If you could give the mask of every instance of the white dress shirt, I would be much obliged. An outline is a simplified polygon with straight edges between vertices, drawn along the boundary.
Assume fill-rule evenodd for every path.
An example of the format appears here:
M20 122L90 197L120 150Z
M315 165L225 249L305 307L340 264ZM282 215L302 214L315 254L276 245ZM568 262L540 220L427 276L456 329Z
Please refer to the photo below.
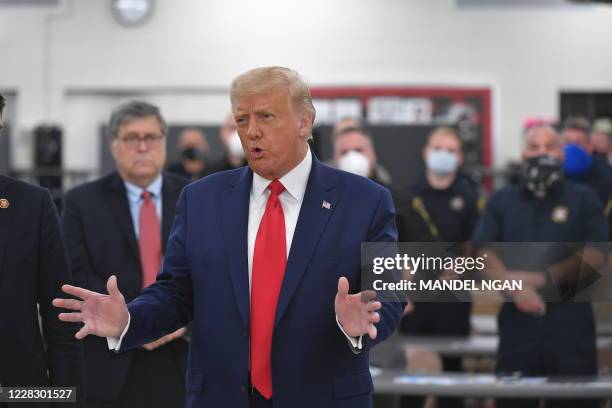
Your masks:
M143 202L142 194L145 190L151 193L151 197L155 206L158 219L161 226L162 206L161 192L162 188L162 175L160 174L151 184L144 189L134 184L127 181L123 181L127 192L127 197L130 209L131 216L133 223L136 238L139 239L140 231L140 209Z
M312 165L312 156L308 147L305 156L299 164L278 180L285 186L285 189L279 196L285 219L287 258L290 254L292 242ZM253 172L253 179L249 203L248 232L248 264L249 294L251 289L253 257L256 237L259 226L264 214L267 201L271 191L266 187L274 180L268 180ZM362 336L354 338L346 334L336 317L337 324L342 332L347 338L354 349L362 350ZM119 339L113 338L107 338L110 349L118 350L122 340L129 326L129 319L128 324Z
M308 179L312 164L312 156L308 150L303 160L294 168L278 180L286 188L279 196L284 215L286 237L287 259L289 256L292 242ZM249 287L251 289L253 259L255 242L260 223L263 217L270 191L267 187L273 180L267 180L254 172L249 205L248 232L248 265Z

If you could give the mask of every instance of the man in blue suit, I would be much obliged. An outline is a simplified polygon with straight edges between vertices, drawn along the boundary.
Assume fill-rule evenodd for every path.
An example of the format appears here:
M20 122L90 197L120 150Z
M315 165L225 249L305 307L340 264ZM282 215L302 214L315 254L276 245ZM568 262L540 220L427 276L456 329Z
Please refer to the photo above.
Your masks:
M55 299L54 305L75 311L60 314L60 320L84 323L76 338L91 334L107 337L110 348L120 352L146 343L193 321L186 385L188 407L319 407L371 407L372 384L368 359L369 349L395 331L404 307L401 302L381 302L373 299L371 291L360 292L360 248L363 241L396 241L393 203L388 190L365 178L330 168L319 162L307 147L315 114L308 87L296 72L279 66L254 69L236 78L231 87L232 109L249 166L212 175L185 187L180 198L161 273L156 282L126 306L114 275L107 281L108 296L67 285L62 290L83 300Z

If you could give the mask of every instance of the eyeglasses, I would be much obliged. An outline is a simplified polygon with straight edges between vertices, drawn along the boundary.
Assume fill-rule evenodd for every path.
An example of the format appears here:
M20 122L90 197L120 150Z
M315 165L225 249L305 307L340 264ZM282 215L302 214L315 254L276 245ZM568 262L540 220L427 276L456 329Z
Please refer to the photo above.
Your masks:
M144 142L147 148L158 147L161 143L163 139L163 135L157 134L148 134L142 137L134 134L117 139L120 141L129 149L137 149L140 145L141 142Z

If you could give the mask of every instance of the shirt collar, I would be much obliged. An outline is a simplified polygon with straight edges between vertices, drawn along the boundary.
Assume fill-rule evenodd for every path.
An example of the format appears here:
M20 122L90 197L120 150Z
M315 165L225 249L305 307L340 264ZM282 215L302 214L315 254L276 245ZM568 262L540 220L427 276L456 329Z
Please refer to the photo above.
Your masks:
M157 178L148 186L144 189L134 184L124 180L124 184L129 196L133 197L136 199L140 199L142 194L145 190L151 193L155 199L161 197L162 181L162 174L159 174Z
M307 151L302 161L295 167L282 177L279 180L283 185L290 196L299 202L301 202L305 193L306 187L312 164L312 157L309 146L307 147ZM255 200L259 199L264 193L272 180L266 179L255 173L253 173L252 195Z

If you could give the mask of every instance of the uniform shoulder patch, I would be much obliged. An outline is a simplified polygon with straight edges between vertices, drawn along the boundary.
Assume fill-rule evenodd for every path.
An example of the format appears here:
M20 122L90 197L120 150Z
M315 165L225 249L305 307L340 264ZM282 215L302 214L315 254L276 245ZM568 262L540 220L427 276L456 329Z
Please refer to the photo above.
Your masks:
M569 218L569 211L568 207L564 206L557 206L553 208L551 216L552 221L556 223L567 223L567 222Z

